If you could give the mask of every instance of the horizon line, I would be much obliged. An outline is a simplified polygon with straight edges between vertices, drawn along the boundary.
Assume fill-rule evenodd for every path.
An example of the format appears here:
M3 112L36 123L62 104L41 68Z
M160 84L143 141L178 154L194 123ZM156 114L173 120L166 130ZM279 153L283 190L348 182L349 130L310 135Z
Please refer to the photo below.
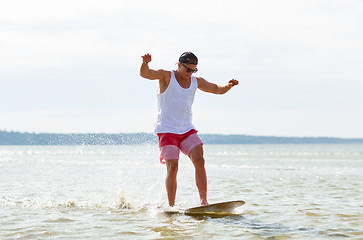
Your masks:
M12 133L27 134L43 134L64 135L107 135L132 134L141 134L156 135L152 132L120 132L116 133L116 132L112 133L100 132L71 132L67 133L57 132L34 132L23 131L25 132L10 130L0 130L0 134L2 132ZM199 135L211 135L232 136L240 136L261 137L266 137L287 138L324 138L345 139L350 139L363 140L363 136L361 137L348 137L326 136L307 136L309 135L301 136L297 136L269 135L256 135L252 134L230 133L202 133L198 132Z

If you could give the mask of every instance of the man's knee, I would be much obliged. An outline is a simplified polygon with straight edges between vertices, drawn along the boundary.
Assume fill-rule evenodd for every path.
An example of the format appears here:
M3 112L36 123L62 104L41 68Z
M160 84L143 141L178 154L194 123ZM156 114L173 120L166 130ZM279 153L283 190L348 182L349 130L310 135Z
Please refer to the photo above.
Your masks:
M166 160L166 162L167 170L168 174L176 174L178 170L178 160Z
M193 162L196 167L204 167L205 163L204 157L202 155L201 157L197 157Z
M204 159L203 148L202 144L201 144L192 149L192 150L189 155L189 156L194 164L194 165L203 166L204 166L205 161Z

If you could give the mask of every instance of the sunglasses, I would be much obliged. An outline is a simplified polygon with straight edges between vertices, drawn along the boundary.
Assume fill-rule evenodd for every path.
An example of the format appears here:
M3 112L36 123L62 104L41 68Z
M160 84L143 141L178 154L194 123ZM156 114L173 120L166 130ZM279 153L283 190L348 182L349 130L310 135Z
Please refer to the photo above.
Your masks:
M182 63L181 62L182 66L184 66L186 68L188 73L195 73L199 70L197 68L193 69L189 68L185 65Z

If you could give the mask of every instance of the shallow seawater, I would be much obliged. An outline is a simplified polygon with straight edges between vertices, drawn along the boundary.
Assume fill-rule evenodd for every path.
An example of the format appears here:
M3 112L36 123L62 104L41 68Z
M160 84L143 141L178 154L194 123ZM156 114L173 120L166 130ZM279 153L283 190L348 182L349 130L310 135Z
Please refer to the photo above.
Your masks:
M219 218L185 216L181 214L168 215L164 212L170 209L167 205L164 183L165 173L165 166L159 163L159 153L156 145L78 146L0 146L0 239L195 239L363 239L363 144L293 145L205 145L205 153L210 203L233 200L243 200L247 203L236 210L235 215ZM198 194L194 181L194 169L189 159L181 157L178 177L177 210L199 205Z

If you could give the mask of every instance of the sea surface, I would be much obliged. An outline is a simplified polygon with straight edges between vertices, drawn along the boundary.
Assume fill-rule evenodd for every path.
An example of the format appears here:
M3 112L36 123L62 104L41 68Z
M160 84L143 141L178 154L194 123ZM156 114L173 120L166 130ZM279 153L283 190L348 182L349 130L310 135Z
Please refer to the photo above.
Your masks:
M363 239L363 144L291 145L205 145L205 155L208 180L209 203L233 200L243 200L247 203L236 210L235 215L219 218L186 216L182 214L169 215L164 184L165 166L159 163L159 154L157 145L139 145L85 146L0 146L0 239ZM180 160L178 179L177 205L174 209L180 210L199 205L198 193L194 181L194 169L189 159L183 155Z

